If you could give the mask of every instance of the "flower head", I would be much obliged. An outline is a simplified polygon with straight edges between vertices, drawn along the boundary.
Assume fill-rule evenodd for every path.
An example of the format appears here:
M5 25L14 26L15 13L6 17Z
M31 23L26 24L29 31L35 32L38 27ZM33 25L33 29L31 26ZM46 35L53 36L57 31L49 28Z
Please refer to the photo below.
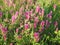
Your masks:
M0 17L2 17L2 12L0 12Z
M39 21L38 17L35 17L34 22L34 23L38 23Z
M52 17L52 11L50 11L50 12L47 16L50 20Z
M13 45L13 43L10 43L10 45Z
M17 34L19 29L17 27L16 32Z
M43 17L44 13L44 9L43 8L41 14Z
M26 12L25 15L26 19L28 19L29 21L30 17L29 12Z
M40 7L38 5L36 8L36 13L39 13L40 9Z
M57 28L58 23L56 20L54 23L55 28L56 26Z
M34 28L38 27L37 26L36 22L35 24L34 22Z
M39 24L43 27L44 27L45 23L45 21L43 21Z
M26 31L29 27L29 24L25 24L24 27Z
M37 43L39 40L39 33L37 32L34 33L34 38Z
M46 27L48 28L50 24L50 23L47 19L46 21Z
M56 4L55 5L54 3L53 8L56 9Z
M12 18L12 23L15 22L15 15L13 15Z

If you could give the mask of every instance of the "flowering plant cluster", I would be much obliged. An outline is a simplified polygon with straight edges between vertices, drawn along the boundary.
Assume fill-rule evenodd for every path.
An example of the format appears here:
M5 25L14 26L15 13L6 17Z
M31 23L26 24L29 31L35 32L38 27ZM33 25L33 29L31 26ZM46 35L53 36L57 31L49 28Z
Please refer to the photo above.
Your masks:
M48 1L46 0L46 1L32 0L3 0L5 1L1 0L2 4L1 2L0 11L0 45L51 45L49 44L54 45L60 45L60 29L59 31L60 27L60 20L59 22L60 16L60 12L59 9L60 11L59 7L60 9L59 5L52 1L53 0ZM43 3L40 3L41 2ZM48 2L50 3L47 3Z

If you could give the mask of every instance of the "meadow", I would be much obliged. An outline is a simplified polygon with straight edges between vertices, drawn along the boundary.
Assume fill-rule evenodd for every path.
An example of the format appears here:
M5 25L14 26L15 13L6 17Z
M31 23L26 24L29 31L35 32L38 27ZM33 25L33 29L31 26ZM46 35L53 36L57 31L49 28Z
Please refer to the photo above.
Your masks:
M0 0L0 45L60 45L60 0Z

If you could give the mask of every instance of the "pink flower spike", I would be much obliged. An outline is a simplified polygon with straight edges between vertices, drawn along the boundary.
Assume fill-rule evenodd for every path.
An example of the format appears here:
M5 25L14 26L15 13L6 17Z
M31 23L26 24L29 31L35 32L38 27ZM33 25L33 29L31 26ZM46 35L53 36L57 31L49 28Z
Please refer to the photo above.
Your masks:
M18 16L19 12L17 10L15 14L15 20Z
M5 34L3 37L5 42L7 38Z
M12 24L15 20L15 15L13 15L12 18Z
M0 17L2 17L2 12L0 12Z
M7 33L7 27L3 27L2 30L3 33Z
M24 26L26 31L29 27L29 24L25 24Z
M15 15L18 15L19 13L20 12L16 11Z
M17 27L16 32L17 34L19 29Z
M25 15L26 19L28 19L29 21L30 17L29 12L26 12Z
M39 40L39 33L37 32L34 33L34 38L36 41L37 43Z
M13 43L10 43L10 45L13 45Z
M34 28L38 27L37 26L35 22L34 24Z
M56 26L57 28L58 23L56 20L54 23L55 28Z
M38 5L36 8L36 13L38 13L40 11L40 7Z
M38 23L39 21L38 17L35 17L34 22L34 23Z
M45 21L42 21L40 25L43 27L45 25Z
M54 3L53 8L56 9L56 4L55 5Z
M38 32L35 32L34 35L35 38L38 38L39 34Z
M44 14L44 9L42 9L42 17Z
M46 16L50 19L52 19L52 11L50 11L50 13Z
M19 14L22 15L24 10L24 9L23 5L19 10Z

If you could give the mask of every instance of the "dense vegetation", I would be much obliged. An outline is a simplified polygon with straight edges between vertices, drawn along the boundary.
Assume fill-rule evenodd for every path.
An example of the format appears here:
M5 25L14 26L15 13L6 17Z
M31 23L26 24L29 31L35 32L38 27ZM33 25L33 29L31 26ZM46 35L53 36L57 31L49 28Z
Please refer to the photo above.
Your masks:
M60 0L0 0L0 45L60 45L60 2L59 4Z

